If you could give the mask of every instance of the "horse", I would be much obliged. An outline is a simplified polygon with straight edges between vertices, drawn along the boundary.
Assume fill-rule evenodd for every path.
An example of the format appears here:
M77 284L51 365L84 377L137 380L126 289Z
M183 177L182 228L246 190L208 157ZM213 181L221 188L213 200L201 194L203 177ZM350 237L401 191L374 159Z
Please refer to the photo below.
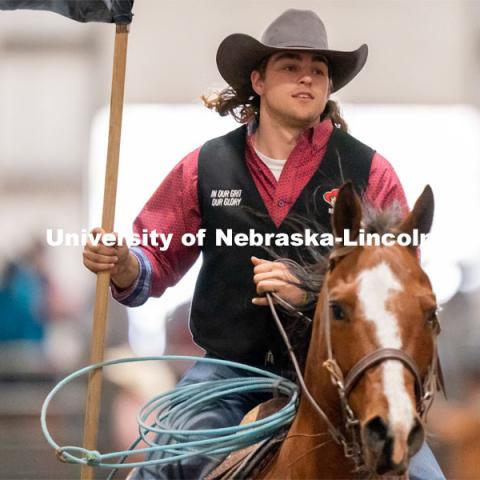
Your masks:
M274 456L254 477L260 479L318 479L375 478L382 475L408 478L409 459L420 449L424 441L426 416L436 391L443 386L436 347L437 337L440 330L437 314L437 302L428 277L420 265L417 248L410 245L348 245L343 234L348 229L350 240L360 240L362 233L375 231L382 233L378 215L364 221L365 208L349 182L341 187L335 203L332 222L334 236L344 240L329 253L327 267L316 305L304 374L304 386L297 413L283 442ZM433 220L434 200L431 188L427 185L408 216L392 225L386 222L383 228L398 239L401 235L428 234Z
M315 274L299 265L295 273L299 285L311 292L316 289L317 298L303 374L293 353L292 358L302 390L296 415L276 452L269 455L261 445L260 462L253 466L244 462L255 457L250 450L239 460L230 456L208 475L207 479L245 478L258 480L357 479L383 477L408 478L409 459L421 448L424 441L426 417L436 392L443 384L437 351L437 338L440 331L437 303L430 281L420 265L417 247L399 240L406 238L420 238L429 233L433 218L434 202L432 190L428 185L417 200L411 212L403 219L392 209L374 214L365 208L351 183L347 182L339 189L332 214L333 237L341 240L330 252ZM389 234L390 244L366 245L361 240L363 233ZM278 326L282 327L270 297L270 305ZM285 331L281 331L289 351L293 352Z

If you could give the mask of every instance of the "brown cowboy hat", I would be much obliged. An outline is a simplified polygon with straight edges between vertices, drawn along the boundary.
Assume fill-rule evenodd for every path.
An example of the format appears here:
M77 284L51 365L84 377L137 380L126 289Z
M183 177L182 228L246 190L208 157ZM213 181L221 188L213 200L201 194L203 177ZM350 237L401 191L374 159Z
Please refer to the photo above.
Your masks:
M356 50L347 52L328 49L327 33L324 24L314 11L290 9L283 13L267 27L260 41L248 35L239 33L229 35L223 40L218 49L216 59L219 72L230 86L237 88L249 82L251 71L265 58L277 52L287 50L312 52L321 54L327 59L329 66L329 72L332 82L332 92L335 92L352 80L362 69L366 61L369 49L365 43Z

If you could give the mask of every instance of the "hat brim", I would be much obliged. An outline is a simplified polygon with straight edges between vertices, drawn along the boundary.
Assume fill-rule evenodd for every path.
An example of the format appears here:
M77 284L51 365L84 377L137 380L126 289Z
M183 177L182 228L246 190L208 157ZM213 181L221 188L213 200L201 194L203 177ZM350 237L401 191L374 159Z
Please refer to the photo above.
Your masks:
M226 82L235 89L250 81L250 73L264 58L278 52L287 50L308 52L321 54L328 60L332 82L332 93L338 90L350 82L361 70L365 64L368 54L368 48L366 44L361 45L356 51L341 51L300 47L273 47L262 43L247 34L236 33L228 36L221 43L217 51L216 61L219 72Z

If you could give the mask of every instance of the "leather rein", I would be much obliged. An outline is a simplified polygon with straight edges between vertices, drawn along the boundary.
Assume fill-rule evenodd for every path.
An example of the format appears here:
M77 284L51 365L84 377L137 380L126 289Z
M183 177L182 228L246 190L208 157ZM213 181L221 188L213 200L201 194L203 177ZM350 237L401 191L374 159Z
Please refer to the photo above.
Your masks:
M345 457L350 459L354 462L356 471L364 470L366 466L364 461L360 433L360 423L349 404L348 397L351 392L367 370L387 360L396 360L402 363L413 375L415 382L415 390L417 411L423 422L426 418L434 399L435 392L440 389L444 392L443 381L438 357L437 342L437 337L440 332L440 325L437 319L432 326L433 344L433 357L426 376L423 382L416 361L403 350L392 348L383 348L375 350L359 360L345 376L335 359L331 341L331 323L328 296L325 300L322 313L327 352L327 358L323 364L329 373L331 380L337 391L341 407L343 422L343 428L336 427L311 394L306 385L296 356L276 310L272 297L282 306L304 318L308 318L273 292L265 294L278 329L286 345L293 364L303 393L326 424L329 432L335 442L343 447ZM330 272L333 268L333 260L345 256L352 251L353 247L341 247L332 252L330 259Z

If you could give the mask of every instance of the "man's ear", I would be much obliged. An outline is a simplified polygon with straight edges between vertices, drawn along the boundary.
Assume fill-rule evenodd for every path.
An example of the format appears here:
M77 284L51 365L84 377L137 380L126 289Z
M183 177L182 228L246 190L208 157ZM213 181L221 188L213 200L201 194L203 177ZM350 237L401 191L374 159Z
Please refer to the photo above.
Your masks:
M361 224L362 214L362 209L360 199L356 193L351 182L347 181L340 189L335 202L332 220L332 227L335 237L343 238L345 229L350 230L350 240L355 240L358 236Z
M257 95L261 96L263 93L264 85L264 81L259 71L255 70L253 70L250 75L250 77L252 88Z

